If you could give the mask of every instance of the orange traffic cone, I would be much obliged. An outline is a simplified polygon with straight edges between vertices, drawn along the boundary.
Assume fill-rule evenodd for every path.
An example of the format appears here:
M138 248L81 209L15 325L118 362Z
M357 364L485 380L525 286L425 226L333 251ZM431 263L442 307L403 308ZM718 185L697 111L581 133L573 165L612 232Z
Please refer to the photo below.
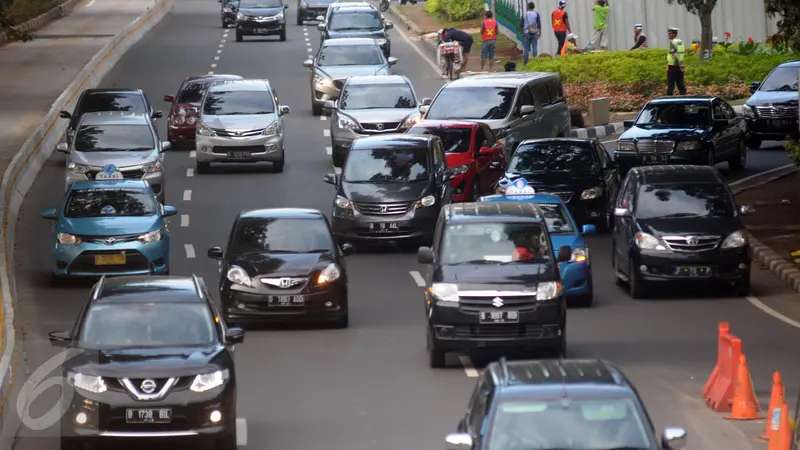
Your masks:
M763 419L763 416L759 416L760 408L755 395L745 356L741 355L739 360L731 415L724 418L732 420L750 420Z
M770 428L771 432L768 446L768 450L791 450L792 430L789 418L788 408L786 404L782 403L779 408L777 408L771 412Z
M773 384L771 392L771 397L769 405L768 414L771 414L783 404L785 400L785 392L780 373L776 371L773 376ZM771 423L768 421L766 425L765 432L758 438L769 442L772 431Z

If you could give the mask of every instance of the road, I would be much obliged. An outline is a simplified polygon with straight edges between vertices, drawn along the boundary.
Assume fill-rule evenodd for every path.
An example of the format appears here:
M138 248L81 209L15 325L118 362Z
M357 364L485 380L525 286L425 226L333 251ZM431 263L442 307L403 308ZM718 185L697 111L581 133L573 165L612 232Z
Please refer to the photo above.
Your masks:
M467 358L467 366L435 371L426 366L422 295L411 272L419 270L414 255L388 250L349 257L351 326L348 330L281 330L249 332L244 345L237 347L240 417L247 421L247 449L309 450L426 449L443 448L443 436L454 429L474 384L475 370ZM185 76L212 72L269 78L292 112L286 121L287 165L282 174L245 167L224 168L201 176L195 174L193 154L182 150L168 153L165 170L170 179L166 202L179 208L181 216L172 222L172 274L199 274L213 288L217 278L217 263L204 257L208 247L224 244L234 215L242 209L293 206L330 211L334 191L321 178L332 169L324 135L329 122L310 114L308 74L301 63L319 44L315 25L289 27L287 42L250 39L236 44L233 33L219 28L218 4L209 0L178 0L174 9L139 45L130 51L102 84L107 87L142 87L155 105L164 94L172 94ZM782 369L788 388L800 381L800 364L788 344L800 339L800 324L784 323L741 298L720 298L711 293L696 292L681 296L666 292L667 298L636 302L614 284L609 264L609 238L601 236L589 238L595 266L596 307L569 312L571 357L602 357L617 362L638 386L659 429L670 424L687 428L694 448L752 449L740 426L716 417L704 408L698 394L715 360L717 321L730 320L734 332L742 337L761 398L767 402L772 369ZM29 363L35 367L55 352L46 343L46 332L71 327L89 285L53 288L47 271L49 222L38 217L39 210L59 204L63 190L63 155L55 154L38 178L23 205L17 245L17 285ZM432 96L443 82L409 40L397 29L393 38L393 55L399 58L398 70L410 77L421 96ZM779 282L766 272L755 269L753 287L763 309L800 319L795 296L780 288ZM16 450L57 450L54 428L37 431L23 429ZM751 152L751 172L785 164L785 155L773 149ZM58 394L51 391L37 399L31 414L35 417L51 407ZM296 6L293 2L288 13L291 25Z

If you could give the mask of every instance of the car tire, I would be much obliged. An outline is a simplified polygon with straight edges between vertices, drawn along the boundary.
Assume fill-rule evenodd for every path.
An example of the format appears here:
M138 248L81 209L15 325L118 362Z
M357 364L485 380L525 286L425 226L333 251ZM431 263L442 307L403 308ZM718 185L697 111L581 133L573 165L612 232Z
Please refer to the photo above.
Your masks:
M274 173L279 173L283 172L285 163L285 155L283 155L280 160L272 163L272 168Z
M562 331L561 337L556 345L549 350L549 356L554 359L562 359L567 358L567 333L566 322L564 322L561 327Z
M296 20L296 25L301 26L305 25L304 24L304 21L302 17L298 14Z
M87 448L86 443L80 440L65 438L60 439L60 450L83 450Z
M749 276L741 281L735 283L733 287L733 292L734 296L739 297L746 297L750 295L751 291L751 281Z
M431 368L446 368L446 352L442 351L443 350L437 348L434 342L433 336L433 332L430 326L427 326L427 349L429 364Z
M348 312L346 312L341 316L339 317L331 323L331 328L336 329L345 329L349 327L349 316Z
M760 148L762 144L762 139L758 137L753 136L749 136L747 140L746 144L749 149L756 150L760 149Z
M222 27L223 29L227 29L228 28L228 24L223 20L222 23Z
M571 126L573 128L585 128L585 121L580 108L570 108L569 110Z
M344 155L338 155L334 152L333 151L332 158L332 162L333 166L342 168L345 162L346 158L346 156Z
M747 149L743 139L740 139L738 146L737 155L736 155L728 161L729 169L736 171L740 171L745 169L747 162Z
M214 442L213 450L237 450L237 442L236 433L235 431L223 437L216 439Z
M631 262L629 263L628 284L629 291L631 298L636 299L642 299L646 297L647 293L647 287L636 272L631 258Z
M236 37L236 42L241 42L243 41L243 37L242 34L237 31L236 34L235 39Z
M568 301L568 306L578 308L588 308L592 306L593 302L593 289L590 289L589 293L571 298L569 302Z
M480 199L479 185L476 179L472 184L470 196L471 198L471 202L476 202Z
M199 160L196 164L196 172L199 174L204 174L209 172L210 168L210 163L204 162L199 162Z
M709 149L706 156L706 165L710 167L714 167L716 164L715 152L713 149Z
M281 42L285 42L287 39L286 31L285 30L281 32L279 36L279 39Z
M312 113L313 116L321 116L323 113L323 106L317 104L312 101L311 105Z

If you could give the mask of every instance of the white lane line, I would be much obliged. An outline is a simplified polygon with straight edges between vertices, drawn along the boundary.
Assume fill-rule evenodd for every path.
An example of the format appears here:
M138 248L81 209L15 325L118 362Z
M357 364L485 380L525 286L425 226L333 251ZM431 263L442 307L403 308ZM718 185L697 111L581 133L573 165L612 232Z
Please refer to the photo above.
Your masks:
M246 446L248 439L248 432L246 419L242 418L236 418L236 436L237 446Z
M215 64L214 62L212 65L211 63L211 68L216 68L217 66L216 62Z
M226 39L224 38L220 41L223 43L227 42L226 41ZM224 35L224 36L228 36L226 35L228 34Z
M749 176L745 178L729 183L729 186L734 186L738 184L741 184L757 177L763 176L777 171L784 170L789 167L794 167L794 164L787 165L775 168Z
M219 56L215 56L214 59L216 61L217 61L221 58Z
M224 48L224 44L222 43L217 46L221 49L222 48Z
M189 177L193 177L195 174L195 169L193 168L187 168L186 176Z
M751 304L764 312L769 315L785 323L796 328L800 328L800 322L795 321L790 318L785 316L766 305L759 300L755 297L745 297Z
M221 54L222 52L221 48L220 50L219 48L216 52L218 53L216 54Z
M304 36L308 36L308 33L304 31L303 35L304 33Z
M466 356L461 355L458 357L464 369L466 375L471 378L479 377L478 371L474 367L470 358Z
M426 61L436 75L438 77L442 77L441 70L434 61L431 60L429 56L422 52L411 40L402 29L402 27L395 27L395 29L400 35L419 56L425 61Z
M194 248L192 244L185 244L184 246L187 258L192 259L196 257Z
M324 131L323 129L323 133L325 137L330 137L330 131L329 129L325 129Z
M312 48L308 47L307 50L308 53L311 53L312 52Z
M211 75L215 74L214 73L214 71L210 71L206 74Z
M410 271L410 274L413 279L419 288L420 287L425 287L426 283L424 279L421 274L417 271Z
M310 47L311 46L310 42L306 42L306 46Z
M192 190L184 190L183 197L183 201L191 201L192 197Z
M321 121L325 121L327 120L327 116L323 115L321 117L320 115L320 119Z
M189 156L191 158L196 158L196 151L190 151Z
M189 216L187 215L181 215L181 219L180 226L183 227L188 227L189 225Z
M326 154L328 155L332 155L332 147L328 147L330 146L326 147L325 146Z
M305 42L309 42L311 40L307 37L303 39L305 39Z
M334 168L334 173L339 174L341 174L342 171L340 167L335 167L334 165L333 170Z

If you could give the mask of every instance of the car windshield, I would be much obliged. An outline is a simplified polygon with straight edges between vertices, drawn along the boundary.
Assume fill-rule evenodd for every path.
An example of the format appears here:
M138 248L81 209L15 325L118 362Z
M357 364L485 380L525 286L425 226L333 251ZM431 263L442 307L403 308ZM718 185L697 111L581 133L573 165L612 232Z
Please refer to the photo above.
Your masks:
M446 226L440 251L442 264L446 265L463 264L490 264L540 262L551 260L550 244L545 233L539 223L475 223L473 224L451 224Z
M632 401L628 399L606 399L602 400L504 401L498 407L491 424L488 439L488 450L504 450L515 448L528 450L551 449L603 450L607 449L644 450L652 448L646 425L646 421Z
M82 348L94 349L115 348L189 347L209 346L216 341L214 321L208 306L202 303L106 303L92 306L86 316L79 339Z
M193 82L186 84L178 96L177 103L200 103L205 92L210 84L209 82Z
M133 216L153 216L156 212L156 205L152 193L148 189L140 188L96 188L92 189L77 189L70 192L63 215L68 218L112 217Z
M637 118L635 124L644 128L673 127L691 128L708 126L711 122L710 102L688 102L682 101L669 103L664 102L660 103L650 103L646 105Z
M380 109L390 109L394 108L405 109L409 109L417 107L414 95L409 85L405 84L376 84L374 85L352 85L348 86L341 96L339 103L340 109L345 110Z
M440 137L442 141L444 149L446 153L465 153L469 151L471 147L472 128L457 128L427 127L417 125L408 130L408 134L421 134L432 135Z
M565 207L559 204L539 204L537 205L542 213L549 232L551 234L575 234L575 228L566 211Z
M798 69L790 67L778 67L769 74L759 89L760 91L773 92L798 92Z
M212 116L229 115L251 115L270 114L275 112L275 102L271 93L267 91L214 91L207 94L203 107L203 114Z
M568 142L547 142L520 146L510 161L508 171L512 173L522 174L550 172L589 173L599 171L599 164L590 142L580 144Z
M238 255L256 253L300 253L333 252L334 246L329 229L324 220L320 218L309 219L289 218L242 219L236 227L233 238L231 254Z
M510 111L515 94L517 88L479 87L446 87L438 95L426 114L426 119L435 120L494 120L506 118Z
M369 30L379 29L383 27L381 20L378 14L372 11L358 12L343 11L332 14L328 28L331 31Z
M735 217L735 207L729 192L722 183L677 183L675 184L659 184L645 185L639 188L635 210L636 218L643 219L702 217Z
M250 8L254 9L259 8L280 8L284 6L281 0L242 0L239 5L240 9L245 9Z
M79 127L73 142L74 150L81 152L140 151L154 150L156 146L151 128L146 125L85 125Z
M78 109L78 116L87 113L96 112L119 111L138 113L142 114L147 113L143 96L138 93L92 93L84 95Z
M323 48L320 53L318 60L318 66L322 67L335 66L377 65L381 65L385 64L384 58L379 48L375 45L331 45Z
M344 168L342 172L342 179L347 182L364 183L411 182L426 181L430 178L430 171L427 148L406 148L402 149L386 148L386 149L352 150L350 151Z

